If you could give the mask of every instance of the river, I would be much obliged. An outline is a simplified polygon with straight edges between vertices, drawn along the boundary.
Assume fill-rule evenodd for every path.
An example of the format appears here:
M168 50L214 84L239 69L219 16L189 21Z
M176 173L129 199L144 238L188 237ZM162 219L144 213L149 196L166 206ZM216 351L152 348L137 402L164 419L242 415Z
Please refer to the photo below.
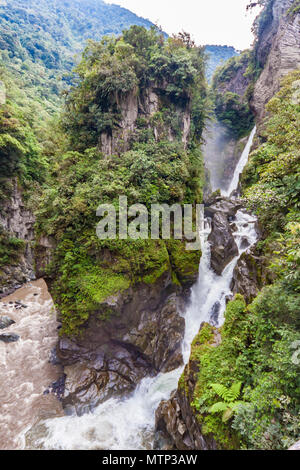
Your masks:
M161 400L165 400L169 398L172 391L177 388L178 381L183 371L182 367L166 374L161 374L153 378L145 378L137 387L135 391L131 396L118 399L112 398L99 406L91 413L80 416L67 416L44 420L37 426L33 427L28 434L22 433L26 448L33 449L43 449L132 450L153 449L154 443L155 412ZM241 254L258 241L255 227L256 219L245 211L241 210L236 213L235 223L237 227L234 237L239 249L239 254L226 267L220 277L210 267L210 255L211 249L208 239L211 229L209 218L204 220L204 228L201 233L202 251L198 280L192 289L191 297L184 316L186 325L184 340L182 346L185 365L189 359L191 344L203 321L219 326L223 324L227 297L231 295L230 286L234 269ZM230 182L226 188L221 188L223 196L228 196L238 187L240 174L247 162L256 129L253 129ZM247 249L243 242L246 238L248 242Z

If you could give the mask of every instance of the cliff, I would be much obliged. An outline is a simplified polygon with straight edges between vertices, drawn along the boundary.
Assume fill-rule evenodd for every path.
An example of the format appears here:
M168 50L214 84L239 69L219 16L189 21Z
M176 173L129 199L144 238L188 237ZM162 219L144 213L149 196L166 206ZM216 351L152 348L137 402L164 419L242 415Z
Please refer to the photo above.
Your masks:
M22 192L18 184L17 178L10 181L12 186L12 190L8 198L2 204L0 214L0 237L2 246L1 253L3 261L0 265L0 298L9 294L29 281L35 279L34 258L33 248L34 232L33 228L35 219L31 211L27 210L24 204Z
M162 434L171 448L182 449L272 449L288 449L297 439L299 396L297 385L291 383L289 373L296 377L299 373L299 364L292 360L291 343L299 337L299 275L299 261L296 254L299 249L299 64L300 57L299 36L299 2L269 0L257 22L257 40L253 50L246 54L248 61L232 59L216 74L214 81L218 118L231 134L232 141L237 143L239 132L245 130L243 119L239 124L238 114L244 109L246 115L254 111L258 127L258 136L241 181L244 203L257 215L260 243L242 255L234 271L231 288L236 296L227 306L224 325L217 332L220 336L217 342L213 326L202 326L193 344L190 359L176 390L168 401L161 403L156 415L157 434ZM225 388L242 386L237 408L231 403L233 412L229 418L220 412L227 407L216 395L226 399ZM214 393L212 384L217 384L224 393ZM222 187L223 173L214 184ZM219 416L213 412L213 404L219 407ZM225 159L231 165L232 158L229 151ZM220 138L220 132L219 137L227 146L229 139Z
M137 137L141 123L144 128L149 130L154 136L156 142L165 139L172 142L178 139L178 133L181 133L181 140L186 149L189 139L191 124L191 98L187 95L183 94L181 98L181 104L175 103L168 95L167 89L170 84L167 82L163 83L153 83L140 93L137 88L127 93L117 94L110 99L110 112L119 113L120 117L118 125L102 132L99 141L99 150L106 155L121 154L129 150L133 142ZM162 118L162 111L167 109L174 116L176 121L172 126L172 122L166 123Z
M252 105L259 123L265 115L265 106L268 102L279 90L282 78L290 72L300 67L300 14L299 10L293 8L296 2L292 0L275 0L271 2L267 12L268 16L268 21L259 36L255 51L255 58L257 62L264 69L255 84L252 101Z
M134 204L144 204L150 215L152 204L194 204L202 201L202 159L198 144L203 127L206 92L204 78L204 51L192 45L189 38L184 36L167 41L156 31L134 26L120 37L90 43L77 69L79 84L68 92L62 120L63 128L68 145L67 150L57 151L47 184L49 188L41 196L36 225L38 236L36 250L39 272L44 274L59 311L61 327L57 353L65 371L65 391L62 402L68 412L84 413L109 397L130 393L143 377L173 370L182 364L181 344L184 331L184 321L181 316L182 300L197 277L201 251L185 251L185 240L148 239L139 235L121 239L118 233L110 239L99 239L96 234L98 205L108 203L115 207L118 227L119 196L127 197L128 209ZM134 217L128 216L128 223L134 224ZM151 229L150 219L147 234Z

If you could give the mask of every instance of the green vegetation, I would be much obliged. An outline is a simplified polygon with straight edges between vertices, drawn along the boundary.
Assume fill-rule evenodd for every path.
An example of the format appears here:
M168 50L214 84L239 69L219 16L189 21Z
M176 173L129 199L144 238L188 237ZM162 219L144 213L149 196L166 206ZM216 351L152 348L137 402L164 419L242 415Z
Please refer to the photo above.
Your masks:
M67 137L61 137L61 144L49 158L50 168L37 209L37 234L49 236L56 244L53 260L48 269L48 276L52 279L54 296L62 316L64 333L74 334L95 310L99 310L106 298L139 282L154 283L166 272L171 273L174 285L190 283L198 270L200 252L185 252L185 245L179 240L99 240L96 235L96 209L102 203L112 203L118 211L119 195L127 196L129 205L136 203L145 204L149 210L154 203L197 203L202 202L203 166L199 143L204 125L206 92L205 87L203 50L193 46L187 34L167 40L154 29L148 30L135 25L118 39L106 37L99 43L90 42L77 69L78 83L67 95L65 112L62 117L62 127ZM153 85L159 98L158 111L149 115L139 113L134 130L125 143L119 131L121 112L119 104L133 92L142 99ZM182 124L179 114L190 107L192 111L192 128L188 143L182 142ZM101 131L113 135L115 152L111 155L103 154L98 144ZM172 129L173 141L168 141L169 129Z
M10 86L6 74L0 72L0 77L3 83L8 83L7 94L7 98L5 104L0 107L0 151L1 155L0 164L0 199L8 196L7 192L2 189L3 187L7 188L6 184L8 179L14 176L18 176L23 186L30 184L34 181L42 181L44 173L44 163L41 154L41 150L34 133L31 128L33 124L33 117L31 112L23 106L16 103L14 88Z
M12 237L1 228L0 231L0 277L1 275L1 268L8 265L18 262L20 258L20 255L24 252L25 246L25 241Z
M69 73L75 65L75 55L81 52L88 39L100 40L104 35L111 34L118 35L133 24L144 26L148 28L153 24L149 21L138 17L129 11L116 5L109 5L101 0L61 0L57 1L37 0L6 0L0 4L0 39L1 59L6 66L22 84L28 95L40 102L45 104L49 111L55 111L61 103L60 93L70 82Z
M34 194L46 177L47 171L47 159L43 151L47 145L47 123L49 119L47 111L38 103L34 102L24 94L10 73L0 66L0 77L2 88L2 103L0 107L0 216L3 212L15 186L22 190L25 203L28 199L30 194ZM25 242L17 239L11 234L3 231L0 235L0 267L16 263L19 259L20 253L25 251ZM40 140L36 139L38 134Z
M236 400L239 398L242 384L241 382L235 382L229 389L221 384L211 384L211 387L219 397L223 399L223 401L215 403L209 410L210 413L218 413L222 412L222 422L225 423L230 419L231 419L234 414L240 406L246 403L241 401Z
M193 399L197 414L203 433L214 437L221 448L273 449L288 448L299 436L299 365L292 363L293 343L300 340L300 333L293 321L300 311L299 296L281 292L281 288L277 285L265 289L248 308L240 295L228 304L225 323L221 330L222 342L217 346L203 341L198 344L199 376ZM213 412L216 400L216 392L211 386L212 380L228 388L235 382L244 383L240 402L228 407L235 412L222 415ZM284 322L282 312L285 312Z
M15 184L21 189L24 201L36 214L37 250L40 238L46 237L54 247L50 264L46 267L49 284L62 318L62 334L77 335L91 315L104 322L119 313L105 302L139 283L154 284L167 277L172 279L174 289L190 285L198 269L200 252L186 251L184 240L99 240L96 235L96 210L100 203L112 203L117 210L120 195L128 196L128 204L143 203L150 210L151 204L202 203L204 176L200 146L205 120L209 110L205 80L205 54L211 54L208 75L223 56L236 54L232 49L213 46L197 49L186 32L168 39L148 22L115 5L108 5L100 0L78 0L53 2L44 0L14 0L0 5L0 215ZM240 294L227 304L224 324L220 331L210 325L205 324L192 343L191 360L199 369L194 395L189 398L204 434L214 438L221 449L286 449L299 438L300 388L297 346L300 340L300 212L300 178L299 169L300 127L300 72L296 71L284 79L281 90L268 104L262 144L253 152L242 177L243 195L246 206L258 216L263 235L259 245L260 253L268 262L272 280L248 306ZM216 71L212 84L216 116L236 139L247 134L254 123L249 105L255 81L264 65L265 57L257 58L257 44L254 49L233 57ZM0 230L0 277L6 266L18 264L26 248L26 242ZM271 21L272 0L257 0L266 7L255 25L257 36L261 35ZM124 107L130 98L137 103L137 119L128 132L124 125ZM154 111L146 112L147 92L153 91L157 98ZM104 152L100 135L108 136L113 143L111 152ZM191 131L187 137L183 120L191 112ZM90 38L80 63L74 56ZM239 94L234 91L236 76L245 85ZM180 389L187 391L187 377L184 373L179 382ZM299 11L299 1L295 0L289 12L292 16ZM65 97L65 107L61 114L62 89ZM120 34L133 23L137 25Z
M298 0L294 0L294 1L288 12L289 15L293 16L297 14L300 10L300 1Z
M248 307L242 296L238 295L227 307L224 325L221 329L222 342L218 345L212 340L212 334L198 337L192 353L192 360L197 360L200 371L193 401L204 434L213 436L221 448L272 449L286 449L298 439L300 430L300 384L299 380L300 364L294 359L296 346L300 340L300 298L299 294L300 236L299 148L300 122L300 75L298 71L285 78L280 91L268 104L269 113L264 132L265 142L251 156L243 176L244 195L250 209L257 214L264 233L260 248L269 261L270 266L276 278L272 285L265 287ZM216 406L216 388L210 384L217 383L227 388L238 382L242 383L241 402L230 409L235 412L224 421L220 413L211 413L226 406ZM211 327L206 326L204 332Z
M225 64L217 69L213 77L212 84L212 88L214 96L215 108L215 113L218 121L222 123L234 137L238 139L248 134L254 125L254 117L250 109L249 103L251 98L253 85L255 74L253 66L253 58L252 51L246 51L241 54L228 60ZM247 86L245 91L242 95L235 92L237 79L240 82L246 82Z
M270 115L263 132L266 142L262 145L252 154L243 176L243 182L245 189L245 195L249 207L257 213L264 228L270 235L279 232L283 233L285 228L289 229L293 224L292 219L296 222L299 209L300 184L299 161L299 131L300 75L298 71L285 78L280 91L267 105L267 109Z
M111 202L116 205L120 194L128 195L128 203L145 203L149 209L152 203L194 203L202 201L203 165L199 144L204 126L206 94L204 72L205 56L202 48L196 48L187 33L168 40L147 21L119 7L96 0L48 2L44 0L16 0L0 5L0 81L0 96L6 89L7 101L0 108L0 199L7 200L16 181L26 203L37 215L37 234L49 236L56 248L48 273L64 323L63 331L72 335L105 298L137 282L155 283L167 270L171 272L174 284L189 283L197 271L200 253L186 252L180 240L168 245L161 241L126 241L101 242L96 238L95 229L97 222L96 209L100 203ZM118 133L121 115L117 100L134 91L140 96L151 86L157 87L160 108L147 120L140 112L134 130L123 145L121 134L116 137L117 149L110 157L103 155L99 146L101 131ZM190 108L192 116L191 133L188 143L182 143L183 127L179 111ZM70 72L79 59L73 56L82 50L87 40L88 45L74 74ZM9 236L1 237L0 248L5 254ZM13 242L3 260L14 260ZM62 93L65 89L66 107L61 115ZM121 31L133 23L139 25L121 35ZM91 37L102 42L89 41Z
M211 81L216 69L232 57L237 56L238 52L232 47L227 46L211 45L205 45L205 51L208 57L208 61L206 69L206 75L208 80Z
M140 115L139 128L130 136L133 141L147 142L155 128L165 130L161 138L167 138L166 132L170 129L178 138L181 131L178 119L178 108L184 108L192 99L193 134L198 141L204 127L205 107L204 63L203 48L190 47L190 39L188 35L167 40L152 27L148 32L142 27L134 26L125 32L122 38L106 37L99 43L91 41L84 52L82 61L75 70L79 78L79 86L73 88L67 97L67 108L63 123L65 130L69 133L72 147L78 149L97 145L101 132L111 133L119 128L121 116L120 101L126 94L141 95L148 87L154 87L159 95L159 111L151 116L151 122L147 122L144 117Z

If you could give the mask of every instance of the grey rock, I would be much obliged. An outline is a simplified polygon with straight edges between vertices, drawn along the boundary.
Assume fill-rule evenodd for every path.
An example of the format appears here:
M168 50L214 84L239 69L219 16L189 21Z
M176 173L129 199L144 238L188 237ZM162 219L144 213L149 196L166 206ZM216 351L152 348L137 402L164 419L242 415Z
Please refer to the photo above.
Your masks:
M155 427L157 435L156 444L168 442L168 449L185 450L216 450L216 443L211 436L203 436L201 426L198 421L191 403L193 399L195 387L197 382L197 377L199 373L199 365L195 360L190 360L189 364L185 368L183 378L185 383L180 385L177 390L173 392L170 399L166 401L162 401L156 411L155 419L156 423ZM219 344L220 340L220 336L217 330L215 332L215 343Z
M287 450L289 450L293 451L297 450L300 451L300 441L299 441L296 443Z
M299 40L300 36L300 14L299 10L295 15L288 15L288 11L292 5L293 0L274 0L272 7L272 18L268 27L264 30L257 47L256 55L258 61L264 68L255 86L252 104L257 116L259 124L262 123L266 112L264 107L272 97L279 91L282 78L290 72L300 67L300 44Z
M11 343L16 342L21 338L18 335L10 333L4 333L0 335L0 341L7 343Z
M7 316L0 316L0 329L4 329L10 326L16 322L9 317Z
M256 247L252 247L242 254L234 270L231 285L231 289L234 295L238 293L244 296L245 299L248 304L254 299L262 288L275 280L274 274L268 267L268 260L263 257L258 251Z
M82 329L82 335L76 339L60 338L57 350L57 356L63 366L66 377L65 389L62 401L64 407L70 413L82 414L93 409L97 405L113 396L121 396L131 393L142 379L147 376L153 376L161 372L167 372L177 368L183 363L181 345L184 334L185 322L179 312L180 303L178 293L178 287L172 283L170 273L166 272L156 283L151 285L141 284L115 296L103 303ZM110 312L110 320L102 321L103 315L108 307Z
M227 215L221 212L216 212L213 218L212 223L212 230L210 235L208 239L212 247L211 252L211 265L214 271L219 275L221 275L224 269L233 258L238 255L239 251L231 230Z

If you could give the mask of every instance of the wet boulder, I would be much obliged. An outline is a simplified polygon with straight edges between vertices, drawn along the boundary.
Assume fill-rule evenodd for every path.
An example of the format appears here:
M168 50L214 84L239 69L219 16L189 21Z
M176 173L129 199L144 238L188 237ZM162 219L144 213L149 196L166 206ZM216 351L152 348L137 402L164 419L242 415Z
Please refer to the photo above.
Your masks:
M257 294L262 288L275 280L274 273L268 268L269 261L258 252L256 247L252 247L242 254L234 270L231 285L231 289L234 294L238 293L244 296L247 303L250 303L257 295Z
M208 239L211 245L211 266L215 272L219 275L221 275L226 266L236 257L239 253L238 247L235 241L227 214L223 212L216 212L213 217L212 222L212 230L210 235Z
M234 218L237 211L243 207L242 201L236 199L232 200L228 198L220 196L215 196L217 197L212 198L206 202L205 207L205 215L209 217L213 218L215 214L220 213L220 212L225 214L229 217Z
M4 342L5 343L11 343L16 342L21 338L18 335L9 333L5 333L0 335L0 341Z
M0 316L0 329L4 329L9 327L10 326L16 322L9 317L7 316Z
M66 379L64 394L62 398L63 406L67 413L76 413L80 415L93 409L99 404L112 397L123 396L133 392L138 383L146 376L154 376L161 372L168 372L177 368L183 364L182 349L182 341L184 336L185 322L181 314L181 302L178 292L178 287L172 283L171 273L167 272L153 284L147 284L142 283L107 299L89 319L85 325L80 336L72 338L60 337L57 349L57 357L64 368ZM109 312L108 318L103 318L105 312Z

